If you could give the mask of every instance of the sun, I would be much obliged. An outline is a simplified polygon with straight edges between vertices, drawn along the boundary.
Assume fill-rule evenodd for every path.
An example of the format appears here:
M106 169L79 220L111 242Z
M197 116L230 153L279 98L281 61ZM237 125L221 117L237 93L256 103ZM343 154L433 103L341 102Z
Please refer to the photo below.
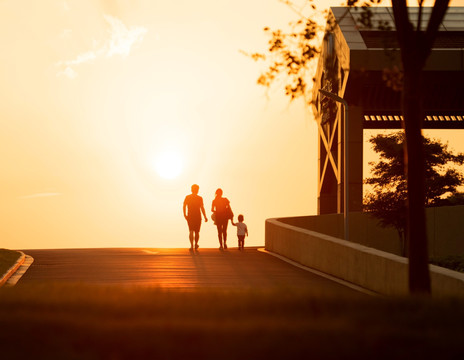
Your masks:
M158 175L165 179L173 179L178 177L182 173L183 167L183 163L182 158L179 153L171 150L167 150L160 153L157 157L155 161L155 168Z

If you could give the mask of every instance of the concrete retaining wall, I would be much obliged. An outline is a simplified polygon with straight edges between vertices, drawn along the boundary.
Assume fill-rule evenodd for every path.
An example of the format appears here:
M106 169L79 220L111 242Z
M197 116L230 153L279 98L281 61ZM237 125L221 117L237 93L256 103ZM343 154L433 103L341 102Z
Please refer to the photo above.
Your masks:
M464 255L464 232L462 222L464 218L464 206L448 206L444 207L426 208L427 224L428 246L430 257L444 257L452 255ZM393 228L384 228L379 225L379 220L367 213L357 212L352 212L350 216L349 227L350 225L350 240L363 245L398 255L402 255L401 243L397 231ZM323 215L283 218L280 220L284 223L338 238L344 238L343 214L329 214Z
M399 296L408 295L408 260L403 257L320 233L284 223L278 219L267 219L266 223L265 236L265 249L286 257L301 264L358 285L381 294ZM431 266L432 291L434 296L457 296L464 297L464 274L435 266Z

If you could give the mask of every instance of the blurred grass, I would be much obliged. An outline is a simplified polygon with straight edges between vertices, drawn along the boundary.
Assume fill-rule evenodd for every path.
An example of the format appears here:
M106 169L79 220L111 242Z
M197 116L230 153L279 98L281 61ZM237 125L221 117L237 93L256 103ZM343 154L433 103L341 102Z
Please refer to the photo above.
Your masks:
M0 353L4 359L19 359L30 357L37 359L282 359L409 359L419 356L425 359L464 359L464 299L397 298L351 297L330 297L312 292L289 289L263 291L251 290L200 290L190 291L166 290L144 287L110 287L82 285L45 284L0 289Z
M12 250L4 249L0 249L0 277L4 274L14 265L21 255L20 252Z

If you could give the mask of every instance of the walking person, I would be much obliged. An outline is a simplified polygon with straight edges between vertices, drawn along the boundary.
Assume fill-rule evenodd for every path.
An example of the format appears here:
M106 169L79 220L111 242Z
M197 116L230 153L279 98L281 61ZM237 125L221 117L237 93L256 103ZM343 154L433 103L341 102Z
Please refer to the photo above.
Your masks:
M199 190L199 186L195 184L191 186L191 194L186 196L183 205L183 211L184 217L187 221L189 229L189 239L191 247L190 248L191 252L195 247L195 250L199 248L198 244L200 235L199 234L201 226L202 219L201 214L203 214L205 222L209 221L208 220L205 211L202 197L198 195Z
M232 224L233 225L237 227L238 246L239 250L243 250L244 248L244 244L245 236L248 236L248 230L247 225L243 222L244 220L244 216L240 214L238 217L238 223L234 223L232 218L231 222Z
M230 201L226 198L222 197L223 193L223 189L217 189L215 194L215 198L212 203L212 211L215 218L215 223L217 227L220 250L227 249L227 228L229 219L233 219L233 214L232 210L230 206Z

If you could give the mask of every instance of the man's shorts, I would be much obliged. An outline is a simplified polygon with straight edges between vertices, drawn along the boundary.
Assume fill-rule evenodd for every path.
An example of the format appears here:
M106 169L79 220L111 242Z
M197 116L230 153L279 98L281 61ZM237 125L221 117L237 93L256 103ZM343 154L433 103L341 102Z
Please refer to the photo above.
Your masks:
M199 232L201 227L201 217L190 217L190 215L187 219L189 230L192 231Z

